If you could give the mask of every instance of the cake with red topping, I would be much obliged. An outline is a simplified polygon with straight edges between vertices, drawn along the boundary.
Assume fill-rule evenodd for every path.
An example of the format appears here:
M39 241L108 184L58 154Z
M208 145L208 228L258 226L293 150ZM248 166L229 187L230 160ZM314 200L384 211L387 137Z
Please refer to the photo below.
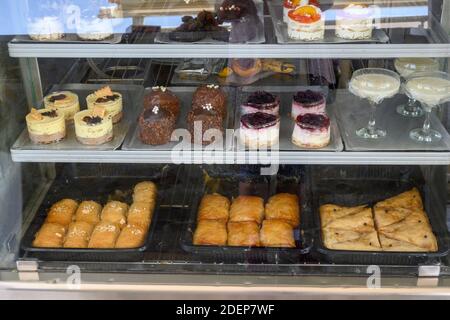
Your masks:
M279 114L280 100L277 96L265 91L258 91L251 94L247 99L241 106L241 114L244 114L260 112L272 114L278 116Z
M325 114L304 114L297 117L295 126L293 131L292 138L292 142L296 145L303 148L308 148L315 149L322 148L326 146L330 143L330 121L329 117Z
M255 149L268 148L279 143L280 119L278 116L271 114L261 112L252 113L243 115L240 120L240 140L243 145L250 149Z
M305 5L297 8L288 12L288 36L292 39L296 40L309 41L320 40L324 38L325 30L325 20L324 16L319 8L313 5Z
M317 92L311 90L301 91L296 93L293 97L291 116L295 121L299 115L310 113L320 114L326 112L326 100L323 94L319 92Z

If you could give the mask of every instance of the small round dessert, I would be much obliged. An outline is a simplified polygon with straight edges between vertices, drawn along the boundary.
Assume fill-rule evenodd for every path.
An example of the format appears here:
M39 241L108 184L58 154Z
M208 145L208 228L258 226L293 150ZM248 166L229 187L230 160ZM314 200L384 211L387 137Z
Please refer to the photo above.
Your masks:
M95 17L89 20L87 19L80 19L80 21L77 25L77 34L80 39L90 41L99 41L107 39L111 37L113 33L113 27L111 19L103 19Z
M294 10L289 11L288 15L289 19L288 24L288 35L290 38L295 40L310 41L320 40L324 38L325 30L325 20L324 16L319 8L310 4L305 6L301 6Z
M28 23L28 34L32 40L41 41L54 41L62 39L64 35L64 28L62 23L58 17L52 16L48 16L46 17L38 18Z
M101 107L105 108L107 112L111 115L113 124L120 122L123 116L123 100L122 95L118 92L113 92L109 87L105 87L87 96L86 100L88 109L92 109L97 106L97 107Z
M325 114L304 114L297 117L295 126L293 131L292 138L292 142L296 145L300 147L305 148L315 149L322 148L326 146L330 143L330 121L329 117Z
M225 22L232 22L240 20L242 17L250 15L257 16L257 9L255 4L253 0L225 0L221 5L218 10L218 19L220 23Z
M40 144L49 144L57 142L65 138L66 134L66 125L64 115L60 111L49 109L45 109L37 110L33 108L30 113L26 117L27 127L30 139L35 143Z
M279 114L280 102L280 98L268 92L262 91L258 91L251 94L248 98L241 106L241 115L246 114L260 112L271 114L278 116Z
M69 123L72 122L75 114L80 111L79 99L77 95L69 91L62 91L58 92L54 92L50 94L44 98L44 102L45 108L50 109L54 109L59 110L63 114L65 118Z
M222 136L224 131L223 120L221 114L210 105L203 105L203 106L195 108L189 112L187 117L188 123L188 129L191 135L192 139L192 143L207 145L215 141L214 138L218 133Z
M326 99L322 93L309 90L304 91L300 91L296 93L293 97L291 116L295 121L298 116L309 113L322 114L326 112Z
M276 115L259 112L248 114L242 116L240 122L240 140L243 145L250 149L258 149L271 147L279 143L280 118Z
M210 105L221 114L222 118L226 119L227 114L226 95L224 91L217 85L212 84L208 85L205 85L198 87L193 96L192 103L192 109L199 108L205 105Z
M283 21L286 23L288 23L289 19L288 15L289 11L293 10L300 6L308 5L310 1L306 0L285 0L283 3Z
M105 108L95 107L92 109L84 110L77 113L74 118L75 126L75 131L77 139L80 143L88 145L100 145L110 141L113 139L113 126L111 114L108 114Z
M236 73L239 76L245 78L249 78L254 76L261 72L263 68L261 59L233 59L231 63L231 68L235 74Z
M336 28L335 32L336 36L343 39L358 40L363 40L371 38L374 27L374 14L373 9L366 5L362 4L350 4L342 10L338 10L336 16Z
M144 97L144 108L152 108L155 106L166 109L173 113L177 119L180 112L180 101L178 97L171 91L165 87L158 86L152 88L150 93Z
M174 114L166 109L158 106L154 106L153 108L145 108L141 114L139 118L139 137L141 141L145 144L154 145L162 145L166 144L170 142L171 136L175 128L176 119Z

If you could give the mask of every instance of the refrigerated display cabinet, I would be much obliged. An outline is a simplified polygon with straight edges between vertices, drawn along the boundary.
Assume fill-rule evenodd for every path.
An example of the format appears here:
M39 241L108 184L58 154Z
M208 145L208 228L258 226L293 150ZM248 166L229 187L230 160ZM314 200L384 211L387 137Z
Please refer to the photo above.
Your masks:
M356 12L346 10L350 0L318 0L325 25L324 37L314 41L294 40L283 20L283 0L235 1L250 11L255 6L255 34L242 33L247 39L236 39L236 32L247 20L224 21L224 29L200 29L181 36L172 30L179 26L183 15L196 15L203 10L221 13L224 1L80 1L22 1L3 2L6 23L2 24L0 127L0 297L66 298L347 298L450 297L448 190L448 166L450 162L450 145L448 104L450 87L444 84L448 80L450 49L450 1L369 0L360 2ZM139 249L94 249L36 248L33 240L44 221L50 206L61 199L92 200L105 204L112 199L132 203L132 186L147 179L157 183L158 194L147 236ZM377 203L414 187L418 189L437 242L433 252L412 250L391 252L387 250L361 251L326 248L319 206L329 203L344 206L369 205L370 209ZM212 246L195 245L193 240L199 203L204 194L217 192L233 200L240 195L256 195L266 200L279 191L299 195L300 225L293 230L295 244L293 248ZM180 114L175 127L186 128L193 95L198 86L223 89L227 99L224 124L228 138L219 149L186 142L183 149L175 142L162 145L147 145L140 140L138 118L143 109L144 99L155 87L165 86L180 99ZM102 145L88 147L76 141L74 124L66 124L66 138L58 143L40 145L30 141L25 118L32 108L41 109L45 97L55 91L71 91L78 95L81 109L86 108L86 96L106 86L121 94L123 101L123 119L114 128L114 139ZM241 106L253 92L265 91L279 97L281 125L278 144L268 149L252 150L242 146L232 131L240 127ZM318 149L299 147L290 142L295 123L290 118L292 97L297 91L318 91L326 99L327 113L331 122L329 145ZM361 39L344 39L336 36L337 21L342 13L370 22L373 33ZM370 110L368 99L383 96L382 90L391 88L388 81L400 86L376 105L376 121L388 133L376 139L358 136L357 130L368 122ZM408 85L422 71L432 72L421 77L442 78L441 87L418 84L425 90L437 90L423 104L408 100L408 96L424 102L425 98L414 96ZM365 95L351 87L357 75L368 73L370 69L389 75L379 89L374 91L371 82L359 82L373 93ZM83 40L79 24L98 28L85 19L93 19L111 34L96 40ZM411 130L422 126L425 120L425 132L431 127L438 132L439 139L410 134ZM410 102L418 106L418 117L401 115L397 108ZM33 40L30 34L44 36L61 32L55 39ZM383 235L379 231L375 236L378 242ZM371 219L376 210L369 209Z

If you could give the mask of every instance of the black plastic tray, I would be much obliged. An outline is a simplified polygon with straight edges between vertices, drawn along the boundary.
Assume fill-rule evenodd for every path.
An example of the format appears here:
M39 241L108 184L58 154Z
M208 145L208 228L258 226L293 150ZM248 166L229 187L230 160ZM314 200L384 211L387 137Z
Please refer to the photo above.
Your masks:
M390 265L411 265L434 264L447 255L449 249L446 241L448 234L445 223L441 218L445 218L445 214L439 215L440 209L431 205L431 198L432 191L425 183L419 167L411 167L407 169L400 167L383 168L378 171L377 167L348 168L329 168L321 173L316 172L311 175L312 180L310 213L314 218L314 227L315 231L313 255L322 261L338 264L367 264ZM425 208L438 243L438 251L433 253L395 252L378 252L339 250L328 249L323 245L319 209L321 205L329 203L346 206L354 206L366 204L373 206L375 203L409 190L416 186L421 193ZM356 175L354 171L359 171Z
M65 261L128 262L143 261L144 253L148 248L157 223L160 204L165 201L171 187L168 183L174 175L178 175L178 170L165 166L153 166L145 170L140 171L144 175L127 172L121 175L120 170L127 171L127 166L120 168L115 166L107 170L105 177L100 170L96 172L84 172L81 166L69 166L64 169L53 182L21 242L21 248L24 252L25 256L50 261ZM50 248L37 248L32 246L35 235L42 225L52 204L64 198L71 198L79 201L86 200L94 200L104 205L108 200L116 200L123 201L129 204L132 202L132 193L134 185L145 180L151 180L158 185L158 196L152 219L144 245L140 248L128 249L72 249Z
M190 215L189 222L181 238L181 247L187 252L203 257L213 259L217 262L229 262L233 261L247 263L298 263L303 261L306 254L310 252L312 242L307 231L308 220L303 213L305 189L303 169L300 168L298 174L288 177L279 175L274 178L263 176L250 171L248 176L239 178L228 177L212 179L193 190L190 197L191 201L189 205ZM270 196L280 192L286 192L298 194L300 200L301 218L301 225L295 231L296 248L241 247L223 246L210 246L194 245L192 241L197 222L196 223L198 207L203 196L202 195L217 192L231 199L239 195L257 195L263 197L266 201Z

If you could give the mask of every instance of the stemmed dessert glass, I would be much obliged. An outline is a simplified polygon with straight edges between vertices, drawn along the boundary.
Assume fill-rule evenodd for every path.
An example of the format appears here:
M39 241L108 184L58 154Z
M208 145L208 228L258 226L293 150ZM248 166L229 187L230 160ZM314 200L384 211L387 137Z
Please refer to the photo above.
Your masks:
M431 143L439 141L442 139L442 134L435 130L431 129L431 115L433 108L450 100L450 75L445 72L436 71L434 72L430 72L416 73L407 78L404 88L405 92L410 98L420 102L424 111L426 116L423 127L415 129L410 132L410 138L419 142Z
M385 130L376 127L376 113L377 105L381 104L384 99L392 97L399 92L401 82L398 74L390 70L379 68L367 68L365 69L361 69L354 72L351 81L350 79L349 89L352 94L364 99L368 99L371 106L371 112L370 119L367 126L356 131L357 136L366 139L377 139L385 137L387 133Z

